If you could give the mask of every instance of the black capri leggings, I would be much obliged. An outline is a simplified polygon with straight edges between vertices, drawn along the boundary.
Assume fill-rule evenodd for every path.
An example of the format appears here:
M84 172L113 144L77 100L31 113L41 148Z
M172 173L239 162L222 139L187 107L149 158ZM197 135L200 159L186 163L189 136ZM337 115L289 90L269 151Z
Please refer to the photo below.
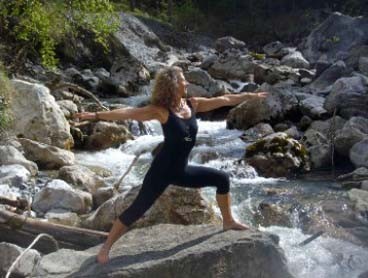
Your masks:
M181 174L172 179L164 179L156 170L150 169L146 175L143 182L142 187L136 198L132 203L119 217L120 220L124 225L129 226L137 220L152 206L155 201L164 191L170 184L172 184L184 187L197 188L208 186L213 186L217 187L216 194L226 194L229 192L230 184L230 180L229 176L226 172L208 167L187 165Z

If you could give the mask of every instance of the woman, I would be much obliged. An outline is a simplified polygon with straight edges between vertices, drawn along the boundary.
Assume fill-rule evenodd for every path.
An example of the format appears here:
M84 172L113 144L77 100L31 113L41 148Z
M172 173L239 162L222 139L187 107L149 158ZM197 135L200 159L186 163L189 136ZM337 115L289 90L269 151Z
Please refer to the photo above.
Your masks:
M217 186L216 197L223 219L223 229L245 230L249 227L238 222L233 218L230 207L229 176L226 172L207 167L188 165L188 156L195 143L198 127L194 113L209 111L224 106L234 106L250 98L264 98L267 93L249 94L245 93L237 94L230 94L223 96L211 98L193 97L187 100L186 95L187 82L180 67L169 67L160 71L157 75L152 95L151 104L141 108L125 108L104 112L88 113L90 112L76 113L75 117L81 119L120 120L134 119L140 121L157 120L161 123L164 135L164 143L162 148L155 157L144 179L142 187L138 195L131 205L115 220L107 239L97 255L97 262L102 263L107 263L109 252L114 242L127 231L129 227L147 211L170 184L195 188L206 186Z

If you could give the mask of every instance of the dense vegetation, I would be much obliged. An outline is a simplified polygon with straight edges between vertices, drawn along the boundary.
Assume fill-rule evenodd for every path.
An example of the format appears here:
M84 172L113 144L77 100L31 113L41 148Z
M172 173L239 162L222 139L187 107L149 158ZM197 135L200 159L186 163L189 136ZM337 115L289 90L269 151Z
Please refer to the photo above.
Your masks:
M9 112L9 108L11 93L12 88L6 75L0 63L0 141L5 134L5 132L9 127L11 123L11 115Z
M328 0L323 1L309 0L282 0L278 1L266 0L112 0L14 0L11 1L0 1L0 58L6 65L20 61L20 65L25 61L25 57L39 59L42 64L48 67L53 67L57 65L58 61L55 49L58 43L66 37L76 37L83 32L87 31L93 34L96 41L107 48L107 37L116 30L118 22L117 11L127 11L141 16L152 17L171 24L179 30L203 32L218 37L226 35L231 35L246 42L252 47L260 46L270 41L279 40L295 44L304 36L330 12L337 11L352 15L368 15L368 0L340 0L336 1Z

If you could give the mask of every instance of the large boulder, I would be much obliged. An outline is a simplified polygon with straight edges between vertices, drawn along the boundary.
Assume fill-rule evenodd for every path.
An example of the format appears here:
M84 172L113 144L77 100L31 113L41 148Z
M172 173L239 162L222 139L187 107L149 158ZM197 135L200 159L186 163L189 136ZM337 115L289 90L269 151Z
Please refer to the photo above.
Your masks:
M35 277L43 278L72 277L119 277L132 278L155 277L168 278L172 277L183 278L208 278L212 277L223 278L236 277L259 278L291 278L282 249L278 246L276 236L251 230L242 232L234 231L220 232L216 226L206 225L184 226L167 224L165 225L157 225L151 228L137 229L133 230L116 242L110 253L110 263L102 267L98 264L93 262L100 246L93 247L84 251L78 251L63 249L43 257L34 274Z
M353 146L350 150L349 156L352 163L357 167L368 167L368 138L366 138L359 142L353 145Z
M10 146L0 146L0 165L4 165L19 164L25 167L32 175L36 175L38 172L38 168L37 164L31 161L27 160L24 156L18 149L13 146L8 145Z
M278 132L267 136L246 147L245 160L261 174L268 177L284 177L289 176L299 171L309 170L309 160L306 148L296 140L291 138L286 134L282 132Z
M335 141L335 145L336 151L340 154L344 156L349 156L349 152L353 145L357 143L365 138L368 138L368 119L361 117L353 117L348 121L346 122L342 129L338 130L336 133Z
M361 45L367 44L368 39L368 19L359 17L355 18L335 12L328 17L324 22L315 28L307 38L307 39L302 47L302 51L307 60L314 64L322 55L326 55L327 60L331 63L339 59L347 57L350 50L354 47Z
M325 98L311 95L313 96L308 97L301 101L300 102L300 109L303 114L308 116L312 118L313 119L318 119L325 118L328 114L327 110L322 106L324 106Z
M48 88L40 84L31 83L24 81L15 79L11 81L15 89L14 93L12 96L11 108L14 116L13 132L19 137L23 137L62 148L69 149L73 146L73 139L70 133L70 127L63 113L53 97L50 93Z
M228 128L236 128L245 130L261 122L276 120L282 120L286 114L286 113L297 110L298 100L290 87L277 87L265 84L260 87L259 91L267 91L269 94L266 99L252 98L231 109L227 117L227 124Z
M58 169L66 165L70 165L74 164L75 159L74 157L74 153L70 151L53 146L47 144L41 143L24 138L18 138L19 142L21 143L25 153L26 158L37 163L38 167L42 169Z
M151 226L156 224L165 223L188 225L189 224L195 224L219 222L219 220L210 206L206 202L201 195L199 190L170 186L159 198L149 210L133 225L137 227ZM83 221L82 226L88 228L102 230L110 230L113 220L123 212L135 199L141 187L133 187L128 193L121 194L105 202L91 215Z
M329 113L333 113L336 107L337 114L347 119L354 116L360 116L368 118L368 85L362 77L358 76L352 76L354 77L342 78L338 79L333 85L330 93L327 97L325 101L324 107Z
M34 200L32 206L32 207L36 212L45 213L53 209L61 209L73 212L80 213L86 213L90 211L92 207L92 194L82 191L73 189L70 185L61 180L51 180L45 187L35 194Z
M188 82L189 82L194 85L204 89L204 92L197 92L201 90L196 90L192 87L188 87L188 95L191 96L200 96L211 97L222 93L222 86L215 80L205 71L199 68L194 68L196 69L190 69L189 71L185 72L185 76Z

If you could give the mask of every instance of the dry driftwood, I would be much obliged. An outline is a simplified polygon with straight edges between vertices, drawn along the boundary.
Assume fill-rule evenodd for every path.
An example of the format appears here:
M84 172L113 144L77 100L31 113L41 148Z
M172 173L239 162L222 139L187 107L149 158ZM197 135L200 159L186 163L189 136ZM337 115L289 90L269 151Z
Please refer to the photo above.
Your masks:
M56 239L61 248L70 248L80 250L88 248L99 244L105 241L108 233L99 231L63 225L46 222L40 219L23 216L4 210L0 210L0 235L1 241L4 241L13 243L26 248L34 239L39 233L45 233ZM49 239L44 238L39 241L35 247L38 250L43 253L53 252L55 247Z

